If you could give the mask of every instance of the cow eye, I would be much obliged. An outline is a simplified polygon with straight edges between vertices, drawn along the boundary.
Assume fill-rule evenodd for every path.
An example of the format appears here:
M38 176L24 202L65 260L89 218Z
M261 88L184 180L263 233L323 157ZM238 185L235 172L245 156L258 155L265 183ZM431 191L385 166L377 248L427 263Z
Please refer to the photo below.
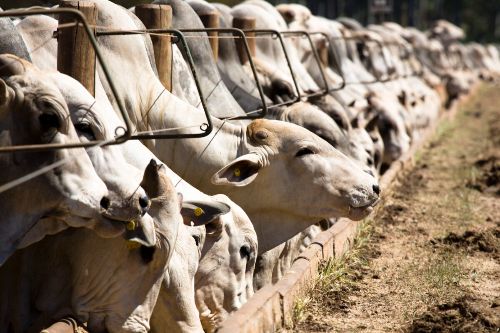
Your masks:
M59 118L56 114L52 113L42 113L39 117L40 129L41 127L42 132L47 132L54 129L59 129L61 125L61 122Z
M307 148L301 148L296 154L296 155L294 156L299 157L306 155L314 154L314 153L311 149Z
M250 259L251 251L250 246L246 245L243 245L240 249L240 254L242 258L246 258L248 260Z
M92 140L96 140L96 138L91 126L89 125L91 124L84 122L80 122L82 123L75 124L75 128L79 134L82 134L86 136L87 138Z

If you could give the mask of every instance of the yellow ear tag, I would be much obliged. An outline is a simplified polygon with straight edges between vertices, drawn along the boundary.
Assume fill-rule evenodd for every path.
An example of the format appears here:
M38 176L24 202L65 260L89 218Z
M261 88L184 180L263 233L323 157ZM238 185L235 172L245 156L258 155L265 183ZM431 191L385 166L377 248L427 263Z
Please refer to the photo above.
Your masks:
M240 169L239 168L235 168L234 171L234 176L239 177L240 177L241 173Z
M136 222L133 220L129 221L126 225L126 229L130 231L131 231L135 230L136 226Z
M194 209L194 215L197 217L201 216L204 212L202 208L198 207Z
M126 242L126 245L127 249L132 250L139 248L142 245L134 241L130 241L130 240Z

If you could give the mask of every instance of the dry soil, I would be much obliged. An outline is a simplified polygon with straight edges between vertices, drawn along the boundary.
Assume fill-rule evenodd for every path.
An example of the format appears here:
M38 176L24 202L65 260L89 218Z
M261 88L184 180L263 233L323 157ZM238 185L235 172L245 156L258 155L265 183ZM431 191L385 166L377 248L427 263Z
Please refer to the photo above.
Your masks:
M459 111L454 120L442 122L429 144L418 152L415 167L400 177L392 195L385 199L384 207L364 226L363 239L356 254L339 265L344 273L332 277L336 280L315 289L298 310L295 332L500 332L500 86L484 84Z

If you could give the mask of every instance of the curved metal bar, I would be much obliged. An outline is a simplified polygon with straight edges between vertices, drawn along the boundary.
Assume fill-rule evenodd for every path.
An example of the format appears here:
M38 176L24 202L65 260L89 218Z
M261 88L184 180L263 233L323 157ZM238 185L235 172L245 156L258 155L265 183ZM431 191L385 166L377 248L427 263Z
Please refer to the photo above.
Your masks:
M345 85L359 84L369 84L382 83L390 81L391 79L389 76L386 78L381 79L374 76L374 80L366 81L347 81L346 80ZM366 38L359 36L351 36L347 37L328 37L329 41L329 42L333 44L332 41L353 41L366 42ZM382 45L380 41L372 39L367 40L376 44L377 44L380 50L382 50ZM341 60L339 60L339 64L340 70L343 75L343 71L341 65ZM383 60L387 67L388 67L385 58Z
M272 39L274 35L279 40L281 48L284 54L292 79L297 95L295 99L285 102L268 106L268 109L273 108L280 106L284 106L293 104L300 101L302 97L300 91L291 63L282 35L279 31L271 29L244 29L243 32L255 33L255 36L259 35L270 35ZM258 38L257 36L252 38Z
M241 29L233 28L201 28L197 29L180 29L181 33L196 32L206 32L231 33L237 36L234 38L241 38L243 42L244 48L248 58L254 79L262 104L262 108L255 110L247 112L247 116L243 116L220 118L223 119L239 120L250 119L254 119L263 118L267 115L268 109L263 90L259 80L257 72L250 50L245 33Z
M328 82L326 78L322 64L318 54L311 37L307 31L298 30L294 30L296 31L290 30L292 31L281 31L282 35L296 35L303 36L307 38L317 66L318 66L322 79L324 85L323 89L317 92L309 93L303 96L307 98L326 95L329 91L329 87Z
M328 43L328 47L334 56L334 59L333 59L337 74L341 77L342 81L339 87L331 87L328 89L328 93L340 90L344 88L346 83L345 78L342 72L342 70L340 66L340 60L338 54L332 44L329 40L329 36L326 33L322 32L309 32L309 36L316 35L321 35Z
M420 77L423 73L423 69L422 69L418 72L413 71L412 66L409 61L409 59L411 56L411 51L406 48L404 44L399 42L394 41L388 42L390 41L385 41L381 43L386 46L390 46L393 45L398 47L399 54L399 58L412 70L411 74L398 75L395 79L414 77ZM417 59L417 61L421 64L421 68L422 66L421 62ZM415 58L414 54L413 57Z
M113 30L97 31L96 36L132 35L153 33L158 34L173 34L176 38L175 42L180 42L186 51L186 55L190 69L191 70L200 99L201 104L206 118L206 123L200 124L200 133L182 134L161 134L161 133L172 129L164 129L138 132L131 135L130 139L140 140L145 139L171 139L194 138L199 138L207 136L212 132L213 127L204 96L201 87L195 67L193 59L183 33L176 29L143 29L139 30Z
M117 102L119 110L125 122L125 127L118 127L115 131L117 137L112 141L106 143L105 145L119 144L131 139L131 123L122 101L119 97L116 87L112 79L103 57L101 53L96 40L83 14L77 10L68 8L53 8L55 9L33 8L35 9L11 10L0 12L0 17L22 17L34 15L46 15L67 14L72 15L82 24L96 54L96 56L103 70L105 76L109 83L111 91ZM4 147L0 147L0 153L17 152L21 151L34 152L61 149L77 148L86 147L90 147L101 144L107 140L96 140L83 143L82 142L66 144L41 144L23 145ZM123 129L123 133L118 134L119 129Z

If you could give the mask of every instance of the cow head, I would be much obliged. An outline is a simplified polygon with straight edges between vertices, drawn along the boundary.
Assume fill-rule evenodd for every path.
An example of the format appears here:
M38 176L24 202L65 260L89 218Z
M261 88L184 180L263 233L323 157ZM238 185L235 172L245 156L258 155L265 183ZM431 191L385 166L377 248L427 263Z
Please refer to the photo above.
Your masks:
M251 201L258 201L262 212L267 207L275 211L282 207L283 211L307 222L298 223L294 228L304 228L304 223L308 225L315 219L320 220L325 217L344 216L357 220L366 216L378 200L379 188L375 178L362 170L350 159L326 142L307 130L297 125L268 120L255 120L247 128L247 138L250 152L237 158L216 173L212 178L213 184L233 187L227 191L237 203L241 192L237 189L245 187L259 188L258 194ZM244 205L243 207L253 220L252 213ZM259 237L259 248L262 241ZM294 207L293 213L289 207ZM248 193L249 188L244 193Z
M26 246L42 238L46 235L55 233L69 226L94 228L99 230L103 236L115 235L115 225L108 221L96 224L97 219L108 207L107 189L96 173L84 149L60 149L50 151L9 153L0 157L1 178L3 183L11 181L52 163L67 161L43 174L0 194L1 198L0 203L5 218L0 226L2 236L9 240L2 240L1 263L18 246ZM79 143L75 130L70 121L67 106L56 86L31 64L11 55L0 55L0 128L2 145L56 144Z
M241 208L233 203L227 197L217 194L214 198L230 205L233 213L237 212L240 218L236 219L228 215L224 215L205 225L206 235L199 266L195 277L196 297L196 303L200 313L200 318L205 331L213 333L229 313L241 307L253 293L253 275L257 253L257 238L252 224Z

